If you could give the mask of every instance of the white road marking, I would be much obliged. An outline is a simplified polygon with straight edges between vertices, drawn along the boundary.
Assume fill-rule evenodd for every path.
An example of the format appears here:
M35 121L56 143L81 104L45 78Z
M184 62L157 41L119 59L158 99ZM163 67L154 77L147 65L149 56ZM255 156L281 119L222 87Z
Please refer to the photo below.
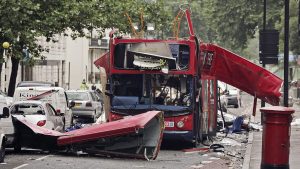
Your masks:
M26 164L23 164L17 167L13 168L14 169L19 169L28 165L29 164L24 163Z
M51 156L53 155L47 155L42 157L41 157L35 160L38 161L39 161Z
M40 161L48 157L53 156L54 155L47 155L42 157L41 157L37 159L36 160L36 161ZM23 164L12 169L19 169L28 165L26 162L25 164Z

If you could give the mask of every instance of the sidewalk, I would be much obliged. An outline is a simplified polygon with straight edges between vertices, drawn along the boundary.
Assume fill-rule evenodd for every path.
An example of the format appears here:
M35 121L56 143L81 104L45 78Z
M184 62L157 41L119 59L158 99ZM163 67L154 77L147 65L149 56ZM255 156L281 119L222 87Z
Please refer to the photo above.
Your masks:
M251 132L249 135L248 144L245 158L244 160L243 169L260 169L261 160L262 142L262 132ZM299 169L300 167L300 127L298 126L292 126L290 141L290 150L289 161L290 169ZM293 108L294 110L295 108L294 119L299 118L300 118L300 106L298 105L294 105ZM261 113L258 108L256 115L252 120L256 122L260 122L261 117ZM258 102L258 107L260 104L260 102Z

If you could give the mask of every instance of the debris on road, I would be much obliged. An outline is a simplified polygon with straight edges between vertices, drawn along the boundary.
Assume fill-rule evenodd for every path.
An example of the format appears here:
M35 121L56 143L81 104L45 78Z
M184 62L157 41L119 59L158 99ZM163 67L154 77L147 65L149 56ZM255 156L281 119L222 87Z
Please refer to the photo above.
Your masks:
M294 119L292 123L291 121L291 126L300 126L300 119L298 118L299 119Z
M230 138L223 138L221 142L219 144L226 146L242 146L240 145L242 144L237 141Z
M231 133L240 132L243 130L247 130L262 131L262 125L259 123L250 122L248 115L245 115L237 116L227 113L222 114L224 115L225 125L224 124L223 120L221 117L221 113L219 110L218 113L217 123L219 127L220 131L228 132ZM227 125L229 129L229 131L226 131L225 126L226 125ZM298 123L294 123L295 126ZM299 122L299 126L300 124L300 119Z
M249 125L248 124L250 130L261 131L263 130L263 126L261 124L250 122Z
M200 148L196 148L186 149L181 150L186 153L192 153L197 152L201 153L202 152L203 153L208 152L210 148L204 147Z
M214 140L211 145L213 147L217 145L224 146L218 149L211 149L210 153L208 153L208 156L212 156L216 158L221 158L227 162L226 167L237 169L241 169L246 151L246 147L248 143L248 139L249 131L262 131L262 125L259 123L250 122L250 117L247 113L241 114L237 112L233 114L228 110L227 113L223 113L224 118L225 122L223 120L221 116L221 112L219 110L218 115L218 127L220 132L217 132ZM212 151L216 150L218 151Z

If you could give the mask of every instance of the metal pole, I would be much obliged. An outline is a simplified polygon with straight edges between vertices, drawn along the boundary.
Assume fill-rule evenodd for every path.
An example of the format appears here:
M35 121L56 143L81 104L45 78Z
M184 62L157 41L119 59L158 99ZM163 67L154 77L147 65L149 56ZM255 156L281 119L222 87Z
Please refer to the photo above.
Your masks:
M300 36L300 0L298 3L298 36Z
M70 61L68 64L68 89L70 89L70 74L71 76L70 72L71 68L70 70Z
M59 66L60 68L60 63L62 62L58 61L57 62L57 86L61 86L60 83L60 69Z
M266 28L266 8L267 4L266 0L264 0L264 4L263 15L263 30L267 29ZM261 102L261 107L265 107L265 103L262 99ZM264 69L265 67L265 63L263 59L262 66Z
M93 67L94 56L93 58L94 54L94 50L92 47L91 52L91 58L90 56L91 62L90 61L91 69L91 83L95 83L95 77Z
M266 4L267 6L266 0L264 0L264 4L263 17L263 30L265 30L266 26Z
M22 60L21 61L21 81L24 81L24 64Z
M289 0L285 0L285 16L284 33L284 106L287 107L288 107L288 76L289 58Z

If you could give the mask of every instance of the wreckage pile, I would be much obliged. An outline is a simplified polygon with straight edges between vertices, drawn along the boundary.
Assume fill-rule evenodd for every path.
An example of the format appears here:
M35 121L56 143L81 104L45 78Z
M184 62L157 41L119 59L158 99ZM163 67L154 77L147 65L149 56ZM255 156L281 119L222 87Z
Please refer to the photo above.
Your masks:
M242 169L248 143L249 131L262 131L262 127L259 123L255 123L250 121L250 116L246 115L232 115L235 114L231 112L223 113L225 124L222 117L222 114L219 110L217 119L218 129L219 129L215 137L208 137L202 142L202 147L183 150L187 153L198 153L201 157L201 162L191 167L196 168L206 169L213 168L223 168L238 169Z
M193 166L191 168L201 168L201 169L220 168L241 169L243 164L244 158L246 151L248 136L248 131L244 131L240 133L233 133L225 134L227 133L218 132L216 137L212 139L208 139L202 144L206 147L195 148L189 149L184 150L185 153L198 153L201 157L201 161Z
M208 139L206 144L210 144L209 149L209 153L205 155L222 159L226 162L226 166L233 169L240 169L243 167L243 163L246 151L249 135L249 131L262 131L262 127L260 123L251 122L249 115L244 115L238 116L228 113L223 113L224 120L223 122L222 113L219 110L218 115L218 119L217 117L219 131L216 136L212 139Z
M106 155L136 158L148 160L156 158L160 149L159 148L161 143L163 130L163 114L159 111L148 111L148 112L109 123L97 124L89 126L63 133L36 126L33 124L21 119L14 118L13 120L15 129L19 140L21 140L18 144L24 147L41 149L46 150L61 150L80 151L95 155ZM33 140L39 140L37 141L31 141Z

